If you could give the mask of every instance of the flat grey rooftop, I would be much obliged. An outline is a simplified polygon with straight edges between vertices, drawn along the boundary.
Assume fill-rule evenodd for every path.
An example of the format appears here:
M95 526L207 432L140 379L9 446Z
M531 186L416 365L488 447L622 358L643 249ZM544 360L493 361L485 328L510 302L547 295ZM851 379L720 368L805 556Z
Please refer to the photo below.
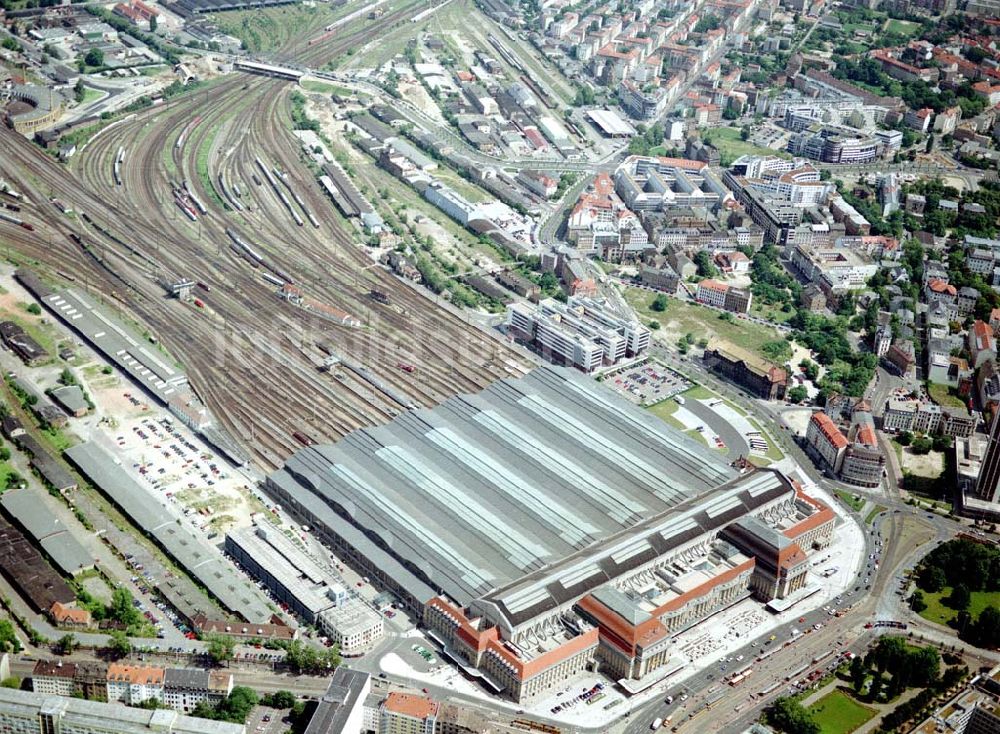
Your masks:
M5 511L39 543L58 568L66 574L72 575L84 568L93 566L94 560L91 555L62 522L53 514L48 505L49 498L39 490L32 488L5 492L0 500Z
M148 390L166 402L186 385L186 376L143 337L117 319L107 314L90 297L71 289L40 296L42 303L61 320L78 333L91 345Z
M93 484L109 497L132 520L133 524L157 540L164 549L230 611L255 624L269 620L272 614L258 590L208 541L196 535L180 523L179 515L146 488L141 486L128 475L110 454L91 441L67 449L65 455Z
M326 523L342 536L348 523L369 539L364 552L377 549L416 570L414 574L462 604L556 565L734 480L737 475L720 456L576 371L546 366L522 378L498 381L478 394L457 396L433 409L407 412L385 426L353 432L335 445L312 446L295 453L268 481L307 507L327 506Z

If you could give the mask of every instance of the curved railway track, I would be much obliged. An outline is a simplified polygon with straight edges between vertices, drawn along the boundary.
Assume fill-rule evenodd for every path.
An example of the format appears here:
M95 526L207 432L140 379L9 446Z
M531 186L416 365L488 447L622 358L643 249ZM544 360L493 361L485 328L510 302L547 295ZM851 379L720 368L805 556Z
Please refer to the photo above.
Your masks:
M423 405L432 405L459 391L473 391L526 365L506 348L377 267L335 215L302 160L298 141L291 133L287 82L233 75L188 96L142 112L91 142L77 157L70 174L29 143L8 131L0 131L0 157L16 186L35 200L25 208L25 221L38 222L35 233L0 223L0 233L18 250L103 292L115 294L183 363L197 392L227 429L250 448L264 467L275 467L298 446L291 433L300 429L317 440L332 440L358 428L388 420L407 406L345 368L319 373L320 341L365 367L383 384ZM341 326L279 299L274 286L263 281L247 261L232 254L225 229L233 229L317 300L351 313L365 323L359 330ZM395 11L367 27L309 48L304 39L284 52L314 66L409 18L407 11ZM257 157L287 174L289 184L321 225L297 226L275 194L252 182ZM212 291L198 294L205 308L166 299L157 278L183 276L212 285ZM173 202L172 187L184 180L208 210L192 223ZM238 212L222 203L218 174L240 187L247 208ZM59 217L44 199L56 196L91 218L93 223ZM375 286L390 294L392 305L378 305L365 296ZM120 168L120 187L111 173L120 146L128 151ZM417 365L416 375L400 370L399 362ZM70 234L82 236L88 251L70 239Z

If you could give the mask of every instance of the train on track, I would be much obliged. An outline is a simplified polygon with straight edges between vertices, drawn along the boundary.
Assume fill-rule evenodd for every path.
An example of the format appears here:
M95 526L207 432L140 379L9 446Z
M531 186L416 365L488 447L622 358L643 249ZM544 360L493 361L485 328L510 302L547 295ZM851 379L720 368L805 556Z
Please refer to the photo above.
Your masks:
M113 167L113 172L114 182L116 186L122 186L121 171L121 166L125 157L125 149L123 146L119 146Z
M34 231L34 226L12 215L0 212L0 219L9 223L14 224L30 231Z

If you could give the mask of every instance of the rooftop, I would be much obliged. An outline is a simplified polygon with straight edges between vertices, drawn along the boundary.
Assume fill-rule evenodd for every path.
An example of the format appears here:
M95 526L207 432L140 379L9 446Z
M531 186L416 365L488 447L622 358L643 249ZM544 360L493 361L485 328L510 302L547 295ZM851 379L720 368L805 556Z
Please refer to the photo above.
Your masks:
M397 692L391 692L384 705L386 711L405 716L422 720L435 715L438 709L438 704L429 698Z

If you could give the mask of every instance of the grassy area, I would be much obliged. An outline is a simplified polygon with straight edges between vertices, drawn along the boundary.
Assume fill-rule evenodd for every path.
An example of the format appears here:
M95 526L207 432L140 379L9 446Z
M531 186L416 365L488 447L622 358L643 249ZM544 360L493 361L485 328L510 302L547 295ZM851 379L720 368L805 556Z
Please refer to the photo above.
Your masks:
M210 16L222 31L241 40L246 49L253 52L270 51L284 46L291 41L306 39L319 34L324 26L328 24L340 14L331 11L330 7L322 3L311 7L301 4L277 7L214 13Z
M951 595L952 587L945 587L942 591L935 593L923 591L923 596L927 606L919 615L934 623L946 624L956 616L958 611L948 606L945 602ZM1000 607L1000 591L972 591L971 600L967 611L975 618L988 606Z
M701 385L695 385L683 393L683 397L687 399L702 400L717 398L717 395Z
M719 127L701 131L701 136L704 141L710 143L720 151L721 165L728 166L738 157L744 155L774 155L785 158L790 157L788 153L769 148L759 147L750 142L741 139L741 129L732 127Z
M928 393L931 399L939 405L946 407L965 407L963 400L953 393L948 386L934 383L929 383L927 387Z
M820 728L821 734L848 734L857 729L877 714L875 710L862 705L841 690L835 690L820 699L807 709Z
M783 324L789 321L796 315L796 311L792 309L786 312L777 306L762 304L755 300L751 307L751 315L756 317L765 319L777 323Z
M872 524L876 516L888 509L884 506L880 505L876 505L868 514L865 520L866 524Z
M669 299L669 304L664 312L653 311L650 306L657 293L636 288L626 288L624 294L628 303L645 319L658 321L664 331L670 334L676 333L678 337L688 333L694 334L696 338L706 335L712 335L738 345L756 354L762 358L767 359L761 351L761 346L767 342L783 339L782 335L770 327L738 319L722 320L719 312L701 305L675 299Z
M90 87L85 86L83 98L81 104L85 105L102 98L105 97L107 93Z
M74 445L75 441L62 431L52 427L41 430L42 435L46 438L53 448L60 454L67 449Z
M673 427L683 430L686 426L677 419L673 417L679 406L673 399L668 399L649 407L648 410L655 415L660 418Z
M685 431L687 435L703 445L710 446L707 440L702 433L694 429L690 429Z
M889 19L884 30L889 33L910 36L915 36L921 29L921 25L914 22L896 19Z
M845 490L836 489L835 492L839 498L855 511L859 512L864 505L865 501L863 497L856 496Z
M434 172L434 176L444 182L470 201L474 203L480 203L489 200L491 197L486 191L473 184L449 168L442 165Z

